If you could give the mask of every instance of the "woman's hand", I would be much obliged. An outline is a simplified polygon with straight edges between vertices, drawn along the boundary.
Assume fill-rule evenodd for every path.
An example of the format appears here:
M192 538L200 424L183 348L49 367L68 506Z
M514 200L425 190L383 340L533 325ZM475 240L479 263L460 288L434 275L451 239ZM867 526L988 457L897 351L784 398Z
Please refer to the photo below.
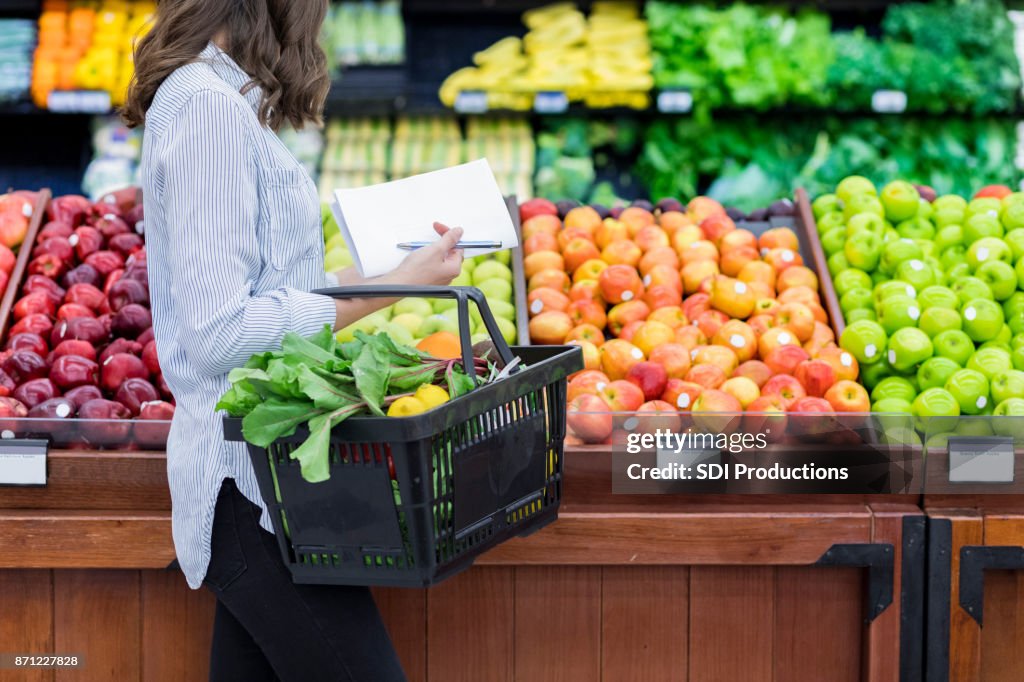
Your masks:
M463 251L455 248L463 234L462 228L450 228L440 223L434 223L434 229L441 238L436 243L412 252L392 274L384 276L390 283L410 285L447 285L460 274L463 257Z

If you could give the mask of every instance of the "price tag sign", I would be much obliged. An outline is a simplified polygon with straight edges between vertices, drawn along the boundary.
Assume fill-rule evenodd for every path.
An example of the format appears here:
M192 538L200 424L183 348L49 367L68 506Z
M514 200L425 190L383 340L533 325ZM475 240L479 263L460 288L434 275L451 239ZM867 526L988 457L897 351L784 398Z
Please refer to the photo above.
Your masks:
M111 110L111 104L110 93L103 91L52 91L48 96L47 106L50 111L62 113L105 114Z
M536 93L534 101L534 110L540 114L561 114L568 110L569 103L567 95L564 92L554 91L548 92L540 92Z
M896 90L878 90L873 93L872 98L872 110L877 113L891 113L896 114L905 112L907 107L907 96L905 92Z
M693 97L691 92L686 90L666 90L660 92L657 97L657 108L659 112L670 114L686 114L692 112L693 102Z
M488 102L487 93L483 91L462 91L457 96L454 105L454 109L457 113L466 114L482 114L488 112Z
M1014 482L1014 438L992 437L950 437L948 442L949 464L949 483L977 483L1010 484Z
M45 486L47 482L47 464L48 442L44 440L6 438L8 431L0 441L0 486Z

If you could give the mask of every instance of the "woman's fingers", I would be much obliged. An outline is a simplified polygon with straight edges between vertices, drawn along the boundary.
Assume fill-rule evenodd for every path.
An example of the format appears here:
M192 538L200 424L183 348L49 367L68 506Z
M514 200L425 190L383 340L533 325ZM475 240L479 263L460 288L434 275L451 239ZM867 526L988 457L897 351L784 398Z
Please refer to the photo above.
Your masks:
M453 251L461 238L463 234L462 228L457 227L449 229L442 233L439 231L441 238L439 244L445 257L452 251ZM436 229L439 224L434 224Z
M438 222L434 222L433 227L435 231L440 236L442 236L448 232L450 228L442 223Z

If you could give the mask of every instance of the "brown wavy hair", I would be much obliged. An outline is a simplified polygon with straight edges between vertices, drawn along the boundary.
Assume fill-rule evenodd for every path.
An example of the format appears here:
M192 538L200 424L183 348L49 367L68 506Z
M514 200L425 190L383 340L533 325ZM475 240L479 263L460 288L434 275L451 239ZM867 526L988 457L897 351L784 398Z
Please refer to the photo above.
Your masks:
M307 124L322 125L322 109L330 85L326 57L318 41L328 4L328 0L159 0L154 23L150 32L136 44L134 56L135 69L121 117L131 127L144 125L146 113L159 87L174 70L197 59L199 54L216 35L225 36L227 43L225 50L251 78L243 93L257 86L263 89L258 114L260 121L276 132L286 120L298 129Z

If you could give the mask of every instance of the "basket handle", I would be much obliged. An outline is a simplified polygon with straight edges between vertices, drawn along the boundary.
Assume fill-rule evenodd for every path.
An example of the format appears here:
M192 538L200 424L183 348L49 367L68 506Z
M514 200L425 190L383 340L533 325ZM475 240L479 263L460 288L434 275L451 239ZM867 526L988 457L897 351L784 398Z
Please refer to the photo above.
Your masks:
M400 298L411 297L456 299L457 305L460 343L466 372L476 380L475 372L471 372L473 361L468 303L470 299L477 305L483 322L495 348L503 363L507 365L513 362L514 357L499 329L482 292L474 287L415 286L405 285L363 285L359 286L338 287L316 290L314 293L338 299L361 298Z

